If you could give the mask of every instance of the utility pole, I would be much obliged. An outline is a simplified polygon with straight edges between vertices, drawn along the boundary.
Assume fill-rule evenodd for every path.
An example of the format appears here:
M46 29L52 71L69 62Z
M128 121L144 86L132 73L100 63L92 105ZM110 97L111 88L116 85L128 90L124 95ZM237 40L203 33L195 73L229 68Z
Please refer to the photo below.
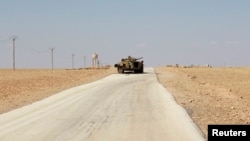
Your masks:
M17 39L19 38L15 35L11 36L10 38L13 42L13 70L15 70L15 43L16 39Z
M84 61L84 65L83 68L87 67L86 66L86 56L83 56Z
M72 69L74 69L74 56L76 55L72 54Z
M54 64L53 60L54 62L53 57L53 52L55 48L54 47L50 48L51 50L51 59L52 63L51 61L52 65L52 71L54 68Z

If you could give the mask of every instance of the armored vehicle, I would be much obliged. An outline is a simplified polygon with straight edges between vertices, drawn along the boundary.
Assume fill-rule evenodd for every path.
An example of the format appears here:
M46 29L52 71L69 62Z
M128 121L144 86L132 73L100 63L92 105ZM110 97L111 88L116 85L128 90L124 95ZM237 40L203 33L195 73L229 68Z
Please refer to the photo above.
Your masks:
M122 58L120 62L114 65L115 68L116 66L118 73L124 73L125 71L127 72L142 73L144 72L144 66L143 62L144 62L143 60L139 61L141 58L142 60L142 57L138 58L133 58L135 57L128 56L128 58Z

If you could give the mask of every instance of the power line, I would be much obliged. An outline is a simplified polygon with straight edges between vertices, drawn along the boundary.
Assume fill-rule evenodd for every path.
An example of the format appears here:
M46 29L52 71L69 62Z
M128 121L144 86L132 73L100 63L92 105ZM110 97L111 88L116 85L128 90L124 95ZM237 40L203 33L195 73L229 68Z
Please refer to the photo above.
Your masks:
M72 54L72 69L74 69L74 56L76 55Z
M86 68L86 56L83 56L84 65L83 68Z
M42 50L35 49L30 47L26 47L30 49L29 50L35 53L42 54L50 52L46 49Z
M17 38L18 40L18 36L14 35L9 38L13 41L13 70L15 70L15 42Z
M1 42L5 42L9 40L10 39L0 39Z
M53 46L51 49L50 47L51 53L51 58L52 70L54 69L54 63L53 60L54 62L53 57L53 53L55 48Z

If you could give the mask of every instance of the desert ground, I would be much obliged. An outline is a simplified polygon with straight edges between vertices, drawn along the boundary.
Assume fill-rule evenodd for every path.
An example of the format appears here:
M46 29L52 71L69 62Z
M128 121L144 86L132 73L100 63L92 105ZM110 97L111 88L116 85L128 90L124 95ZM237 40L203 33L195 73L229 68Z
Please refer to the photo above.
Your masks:
M143 74L134 74L130 73L122 74L113 74L109 76L87 84L71 88L37 102L9 112L5 114L0 115L0 141L7 141L16 140L23 141L31 140L42 141L84 141L144 141L158 141L163 139L173 141L205 141L204 137L197 126L192 120L184 108L177 104L173 97L159 82L153 68L146 67Z
M208 68L204 67L196 68L185 68L165 67L155 68L159 80L167 89L174 97L179 104L186 109L186 110L192 118L200 128L207 137L207 124L250 124L250 88L249 90L250 82L250 68Z
M191 117L206 136L207 132L207 124L250 124L250 91L249 87L250 83L250 68L186 68L164 67L159 67L154 69L158 77L159 82L170 92L178 103L185 108ZM4 113L45 98L56 93L72 87L77 86L100 79L116 72L114 68L108 69L97 69L93 70L89 69L75 70L54 70L18 69L14 71L6 69L0 69L0 113Z
M75 70L67 69L69 70L63 69L57 69L53 70L47 69L18 69L14 71L11 69L0 69L0 114L23 106L45 98L49 96L69 88L77 86L100 79L109 75L116 72L114 68L108 69L87 69Z

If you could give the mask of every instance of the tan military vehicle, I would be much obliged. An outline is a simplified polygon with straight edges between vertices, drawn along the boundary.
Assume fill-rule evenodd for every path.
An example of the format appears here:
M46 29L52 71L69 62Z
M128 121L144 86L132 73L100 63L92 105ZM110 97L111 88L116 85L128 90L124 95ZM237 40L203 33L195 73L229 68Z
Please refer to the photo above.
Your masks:
M128 58L122 58L120 62L114 65L115 68L116 66L118 73L130 72L139 73L143 73L144 71L144 65L142 60L140 61L138 60L142 59L142 57L138 58L133 58L135 57L128 56Z

